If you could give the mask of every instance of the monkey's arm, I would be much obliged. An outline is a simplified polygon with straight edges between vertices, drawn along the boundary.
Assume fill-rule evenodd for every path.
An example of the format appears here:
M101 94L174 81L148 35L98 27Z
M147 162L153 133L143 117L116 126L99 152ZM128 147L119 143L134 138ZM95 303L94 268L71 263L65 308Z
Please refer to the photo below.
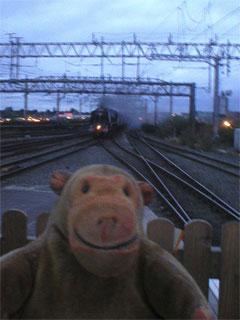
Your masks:
M183 266L170 254L166 251L162 249L157 245L147 240L144 247L145 262L144 279L144 286L149 302L157 314L167 319L196 319L207 320L214 319L208 307L207 302L204 296L196 283Z
M10 316L19 311L30 295L33 284L33 277L30 262L23 253L23 249L17 249L8 254L4 255L0 260L1 288L0 287L1 293L1 319L7 319L12 317Z

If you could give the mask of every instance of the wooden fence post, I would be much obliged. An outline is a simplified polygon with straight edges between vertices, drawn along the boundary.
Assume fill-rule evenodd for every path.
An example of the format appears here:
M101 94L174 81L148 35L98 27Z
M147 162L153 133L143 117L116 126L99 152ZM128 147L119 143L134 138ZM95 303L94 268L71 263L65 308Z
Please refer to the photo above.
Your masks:
M3 243L2 250L3 250L2 254L6 253L17 248L24 246L27 242L27 220L28 218L26 214L20 210L13 209L5 212L2 217L2 233Z
M207 222L202 220L197 219L190 222L185 226L184 237L184 258L183 263L186 268L192 276L196 281L206 297L208 299L208 290L209 274L211 263L210 259L211 257L211 249L212 229L211 225Z
M155 219L148 223L147 228L147 235L149 239L158 244L164 249L172 253L173 249L174 235L174 225L170 220L163 218L159 219Z
M221 267L220 280L219 303L219 319L240 319L239 301L240 279L240 268L239 262L240 256L239 248L240 236L240 224L237 222L231 222L224 225L222 232L221 245Z
M40 214L37 218L36 225L36 237L37 237L45 230L50 214L48 213L44 213Z

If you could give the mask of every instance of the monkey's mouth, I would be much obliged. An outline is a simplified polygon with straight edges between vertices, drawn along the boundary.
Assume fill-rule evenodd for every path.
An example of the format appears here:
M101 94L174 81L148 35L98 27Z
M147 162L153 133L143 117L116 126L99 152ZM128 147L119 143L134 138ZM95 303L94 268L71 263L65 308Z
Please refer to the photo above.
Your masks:
M133 237L126 241L116 245L112 246L99 246L91 243L87 241L79 235L79 234L75 228L74 229L74 233L77 238L84 244L89 247L94 249L109 250L118 250L126 247L135 242L138 238L137 234L133 236Z

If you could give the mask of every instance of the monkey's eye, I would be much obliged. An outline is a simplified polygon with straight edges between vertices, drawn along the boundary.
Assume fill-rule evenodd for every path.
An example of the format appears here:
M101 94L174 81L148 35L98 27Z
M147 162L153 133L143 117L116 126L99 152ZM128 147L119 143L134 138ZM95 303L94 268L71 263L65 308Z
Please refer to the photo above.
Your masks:
M87 183L83 185L82 190L83 193L88 193L88 192L90 189L89 183L88 185Z
M126 187L124 187L123 190L124 194L128 197L130 197L130 193L128 188Z

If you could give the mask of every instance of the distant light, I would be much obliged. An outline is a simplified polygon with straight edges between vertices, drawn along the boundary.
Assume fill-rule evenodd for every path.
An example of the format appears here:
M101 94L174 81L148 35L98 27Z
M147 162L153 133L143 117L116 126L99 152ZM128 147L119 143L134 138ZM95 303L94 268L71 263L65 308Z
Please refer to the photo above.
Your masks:
M103 127L101 125L97 125L96 128L98 130L99 130Z
M80 119L84 120L87 118L83 117Z
M25 121L25 118L21 117L19 119L23 121Z
M32 121L35 122L40 122L41 120L40 119L32 118Z
M40 122L40 119L35 118L31 116L28 116L27 121L32 122Z
M4 120L2 119L0 119L0 123L4 123Z
M177 115L173 113L172 112L171 116L174 117Z
M226 127L230 127L228 128L232 127L232 125L229 121L225 120L223 123L223 125Z
M9 118L4 119L8 122L12 120Z
M49 118L45 118L45 121L50 121L50 119Z
M142 117L137 118L141 121L143 120Z

